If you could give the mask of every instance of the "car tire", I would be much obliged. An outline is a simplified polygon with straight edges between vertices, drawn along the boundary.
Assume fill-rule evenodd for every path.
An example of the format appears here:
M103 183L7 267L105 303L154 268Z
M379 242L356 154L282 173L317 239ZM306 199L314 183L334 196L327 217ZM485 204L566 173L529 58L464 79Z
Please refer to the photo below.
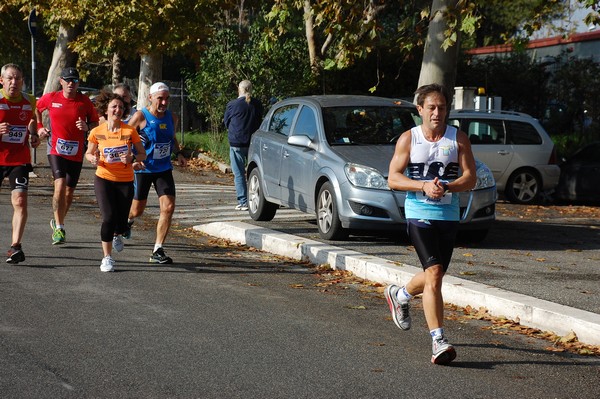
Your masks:
M332 185L330 182L326 182L320 188L317 200L317 207L316 211L317 223L320 235L323 239L330 240L338 240L346 238L348 235L348 231L342 227L341 222L339 218L335 193Z
M264 195L262 179L258 168L254 168L250 173L248 181L248 210L251 218L256 221L269 221L273 219L278 208L278 205L267 201Z
M532 204L537 200L540 194L542 186L541 180L537 173L529 169L521 169L514 172L508 179L504 192L505 196L510 202L520 204Z

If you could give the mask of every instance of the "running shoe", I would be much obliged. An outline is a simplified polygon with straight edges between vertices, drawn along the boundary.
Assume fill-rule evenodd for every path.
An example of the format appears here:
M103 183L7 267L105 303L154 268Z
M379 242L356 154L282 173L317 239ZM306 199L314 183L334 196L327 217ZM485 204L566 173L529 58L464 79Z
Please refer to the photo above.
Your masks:
M159 248L154 252L152 254L149 260L150 263L169 264L173 263L173 260L165 254L163 247Z
M66 234L65 230L60 228L55 228L52 237L53 243L51 244L56 245L60 245L65 243L66 241Z
M110 255L103 258L100 267L101 272L110 272L114 271L114 261L113 259Z
M397 299L397 294L401 287L394 285L390 285L386 287L384 293L387 301L395 323L400 329L405 330L409 330L411 327L411 318L409 312L410 305L408 300L402 302Z
M243 211L247 211L248 209L248 208L247 204L238 204L235 208L235 210Z
M453 346L449 344L446 338L442 336L433 340L432 347L432 354L431 363L441 365L446 365L453 361L456 357L456 352Z
M132 220L127 222L127 229L122 235L122 237L126 239L130 239L131 237L131 229L134 223L134 221Z
M52 218L50 221L50 226L53 231L56 230L56 223L54 219Z
M116 235L113 237L112 246L112 247L115 251L120 252L124 249L124 244L121 235Z
M25 256L21 246L21 244L17 244L10 247L11 248L7 251L7 255L8 257L6 260L7 263L14 264L25 261Z

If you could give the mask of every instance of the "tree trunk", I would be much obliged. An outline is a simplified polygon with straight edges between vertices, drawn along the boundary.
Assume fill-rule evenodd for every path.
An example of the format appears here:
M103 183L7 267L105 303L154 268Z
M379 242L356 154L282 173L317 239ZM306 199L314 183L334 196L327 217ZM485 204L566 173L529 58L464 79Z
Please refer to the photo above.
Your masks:
M113 86L119 83L123 83L123 74L122 69L124 61L120 54L116 53L113 54L112 65L112 84Z
M136 108L139 110L147 106L149 102L148 101L150 86L154 83L158 82L162 77L162 64L163 58L161 53L153 53L151 54L146 54L141 56L141 60L139 80L138 95L137 104Z
M437 83L446 86L451 93L455 86L457 62L459 45L459 33L457 29L457 41L445 51L441 46L446 38L444 33L448 28L446 17L446 13L456 11L457 0L433 0L431 17L426 42L424 48L424 54L418 83L418 87L428 84Z
M305 32L307 43L309 55L310 64L312 72L315 78L318 78L321 74L321 54L318 53L316 39L314 29L314 18L312 13L312 9L310 0L304 0L304 10Z
M70 66L76 66L77 59L77 55L68 48L68 43L76 39L80 31L80 27L67 27L61 24L59 27L58 36L56 42L50 67L48 71L46 82L44 89L44 94L50 92L58 90L60 86L59 87L60 74L63 68Z

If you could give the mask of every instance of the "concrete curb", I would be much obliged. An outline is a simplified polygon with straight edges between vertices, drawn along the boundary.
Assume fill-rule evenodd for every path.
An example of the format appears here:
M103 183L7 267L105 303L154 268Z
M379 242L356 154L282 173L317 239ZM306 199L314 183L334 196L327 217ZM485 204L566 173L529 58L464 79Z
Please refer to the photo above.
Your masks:
M201 159L205 161L211 162L216 164L219 170L223 173L232 173L231 167L229 165L216 161L212 158L201 153L200 152L197 156L198 159Z
M194 229L209 235L230 240L268 252L298 260L308 261L314 264L329 264L332 268L351 271L359 277L384 284L394 284L403 285L422 268L395 262L299 237L259 227L241 222L216 222L193 227ZM522 325L547 331L563 336L573 331L581 342L593 345L600 345L600 315L593 313L512 292L495 287L469 281L451 276L444 277L443 293L445 302L464 307L469 305L474 308L485 307L492 316L503 316L509 319L519 321Z

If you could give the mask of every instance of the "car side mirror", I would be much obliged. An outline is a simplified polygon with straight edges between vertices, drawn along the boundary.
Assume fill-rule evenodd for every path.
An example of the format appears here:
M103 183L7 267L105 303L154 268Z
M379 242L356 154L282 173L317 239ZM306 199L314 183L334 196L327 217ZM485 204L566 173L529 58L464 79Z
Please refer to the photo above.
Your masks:
M304 135L292 135L287 139L288 144L312 149L316 151L316 146L313 142L308 136Z

